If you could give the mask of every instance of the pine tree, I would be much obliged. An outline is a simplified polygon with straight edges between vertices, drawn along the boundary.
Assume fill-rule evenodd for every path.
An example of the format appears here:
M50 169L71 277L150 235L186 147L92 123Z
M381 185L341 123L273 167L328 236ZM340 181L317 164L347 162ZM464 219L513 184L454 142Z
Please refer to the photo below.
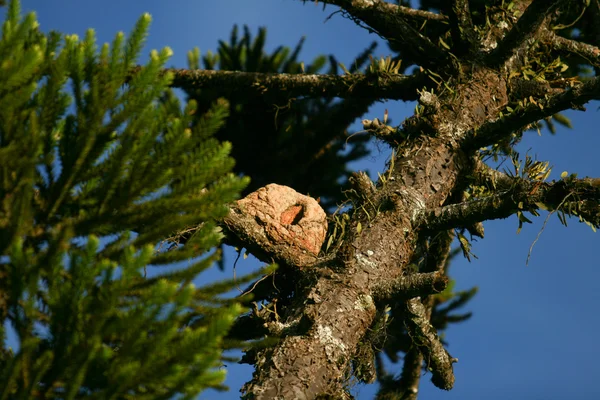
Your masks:
M227 330L243 310L239 299L228 300L220 296L234 287L232 281L196 288L190 281L220 258L214 249L223 236L215 222L229 212L227 204L236 199L249 181L232 174L231 144L213 138L229 113L226 100L217 100L198 117L194 101L183 107L169 89L173 76L162 72L171 50L153 51L147 64L131 77L150 24L150 15L142 15L128 39L121 33L98 50L92 29L83 38L40 33L34 13L21 18L19 1L10 1L0 43L0 202L0 302L1 338L5 343L7 322L15 331L19 348L2 350L0 357L0 399L54 398L172 398L177 395L190 399L205 388L222 388L224 373L220 368ZM156 246L170 233L201 224L186 245L163 251Z
M435 386L448 390L454 385L453 363L457 360L449 354L439 334L449 323L467 320L469 313L455 314L476 293L476 289L456 293L447 275L452 241L456 238L464 257L472 257L469 236L483 237L482 221L517 215L520 228L543 210L556 215L566 225L566 216L573 216L596 230L600 223L598 180L566 173L557 181L548 181L550 164L519 153L514 149L526 132L547 129L553 133L557 124L571 126L561 111L582 108L587 101L600 98L597 78L587 78L590 70L598 71L599 38L595 22L600 10L593 2L540 1L422 1L418 10L408 1L389 2L364 0L325 0L344 15L387 41L395 55L370 62L370 66L340 75L229 73L199 70L176 71L175 84L186 89L238 91L249 97L259 94L354 99L394 99L418 102L414 115L396 126L386 119L363 119L363 128L373 137L390 145L394 153L375 185L364 173L351 174L344 204L330 219L330 229L320 254L300 259L292 241L285 237L274 240L270 233L284 223L258 218L244 209L246 202L236 205L224 224L237 242L265 262L276 261L280 267L274 275L257 283L252 292L264 302L232 327L232 336L247 338L267 336L278 340L275 346L248 351L243 361L255 365L255 375L243 388L247 398L350 398L347 386L352 379L380 384L379 398L416 398L422 369L427 369ZM382 356L403 364L400 376L385 370ZM510 174L494 169L495 162L508 162L512 167ZM300 211L293 220L299 225L306 223ZM280 215L285 219L293 204Z
M355 22L388 41L393 56L375 59L369 47L348 70L331 57L328 73L320 74L324 57L305 67L298 59L299 46L265 54L263 30L254 40L247 29L240 41L235 28L229 43L221 42L217 56L191 51L188 69L163 68L167 53L154 53L146 67L134 66L148 19L144 16L127 42L120 36L97 54L91 32L84 40L37 32L33 16L19 21L18 2L11 2L2 40L1 145L2 184L0 314L16 329L21 347L2 352L3 396L170 398L178 394L189 397L206 387L217 387L223 377L215 370L222 350L254 339L241 361L255 365L254 378L243 387L245 398L350 398L350 381L379 382L378 399L416 399L423 369L440 389L450 390L454 383L453 358L440 334L450 323L464 321L470 314L455 314L477 291L456 292L448 275L449 260L458 253L471 258L470 237L484 237L482 221L517 215L520 227L545 209L565 223L570 215L594 228L600 227L599 180L564 173L558 181L548 181L549 165L514 150L525 133L570 123L560 112L600 98L600 81L587 71L600 69L597 3L556 0L487 0L421 1L418 10L409 1L325 0ZM349 173L346 162L364 154L365 135L356 135L351 158L338 154L349 123L378 99L418 100L414 115L396 126L386 117L362 120L365 133L392 148L392 157L376 183L362 172ZM275 263L233 301L219 296L232 286L231 281L193 290L189 280L219 259L215 247L224 242L246 250L268 265ZM155 275L144 272L192 257L193 266ZM341 206L325 220L321 205L293 190L324 198L328 211L335 202ZM170 88L183 88L193 101L182 111ZM234 168L225 139L232 142L237 174L249 175L253 183L227 174ZM399 376L385 370L382 357L402 364ZM494 169L494 160L512 164L510 174ZM225 103L231 103L231 117L225 121ZM233 201L246 187L243 200ZM450 248L455 238L461 247Z

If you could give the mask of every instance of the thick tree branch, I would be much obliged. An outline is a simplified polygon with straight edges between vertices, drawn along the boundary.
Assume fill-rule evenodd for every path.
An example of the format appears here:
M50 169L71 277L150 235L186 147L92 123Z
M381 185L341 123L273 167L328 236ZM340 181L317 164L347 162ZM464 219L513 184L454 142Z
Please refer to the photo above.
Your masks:
M405 75L394 75L390 74L383 77L361 74L331 75L295 74L275 74L233 71L192 70L186 69L168 69L174 76L172 87L180 88L185 90L204 89L218 89L220 94L225 96L231 92L243 92L249 95L279 94L283 93L290 97L301 96L388 99L411 101L417 98L417 90L423 87L427 81L425 74Z
M600 179L587 178L581 179L569 179L548 183L530 181L513 177L513 187L498 194L479 199L432 209L424 211L417 219L420 226L424 229L432 232L450 229L481 221L506 218L518 212L533 211L542 207L551 211L561 210L564 214L580 217L595 227L600 229Z
M485 123L473 133L467 136L464 143L465 149L476 149L494 144L509 136L514 132L524 129L528 125L559 112L568 109L581 109L582 105L592 100L596 100L600 99L600 78L596 77L588 80L585 83L575 82L576 86L571 87L561 93L548 97L547 100L541 100L536 104L530 104L524 108L518 109L508 115L489 122Z
M346 382L349 364L378 313L373 298L374 292L386 282L398 280L400 276L407 275L406 267L412 256L415 237L410 218L416 207L429 207L443 203L454 183L457 172L453 159L455 153L442 138L424 138L426 146L421 142L413 143L414 151L419 150L419 157L413 159L418 166L411 162L396 162L388 174L393 175L385 186L378 189L373 202L387 201L389 209L382 210L379 216L369 221L366 213L356 213L344 245L335 255L344 267L333 268L331 276L321 277L303 291L297 293L294 306L288 307L279 317L284 324L297 322L306 329L283 338L276 347L262 351L256 359L256 369L252 380L245 385L243 391L254 398L269 399L279 397L297 398L301 394L311 399L326 394L339 399ZM435 362L437 371L448 371L444 355L438 351L434 331L420 321L417 309L410 316L415 334L421 332L427 343L421 342L429 348L427 362ZM436 380L437 384L447 388L451 385L446 373L438 373L445 378ZM432 186L430 177L436 171L441 183ZM362 231L354 230L358 222L362 222ZM408 176L414 183L407 188ZM422 338L414 336L417 342Z
M447 57L447 53L437 46L427 37L421 34L407 23L407 16L413 18L417 15L430 15L433 20L433 13L425 14L423 12L417 13L415 9L411 12L409 8L395 5L384 1L364 0L326 0L324 3L338 6L354 19L364 22L375 32L387 40L401 47L403 52L411 56L416 63L425 66L440 66ZM440 20L441 16L434 19Z
M491 66L496 66L504 64L507 60L515 54L518 49L522 47L526 41L532 39L547 17L558 5L563 0L533 0L516 24L498 44L498 46L491 52L487 58L487 64Z

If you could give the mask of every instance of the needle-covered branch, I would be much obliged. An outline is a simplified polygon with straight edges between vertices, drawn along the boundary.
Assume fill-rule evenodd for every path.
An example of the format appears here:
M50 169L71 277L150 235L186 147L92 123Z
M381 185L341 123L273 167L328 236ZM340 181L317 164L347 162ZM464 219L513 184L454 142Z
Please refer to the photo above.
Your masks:
M207 89L218 89L222 95L233 92L245 92L248 96L269 94L278 95L284 94L289 97L303 96L326 97L388 99L410 101L414 100L418 97L417 90L426 85L426 77L421 74L410 75L388 74L384 76L379 76L372 74L323 75L305 74L275 74L235 71L193 70L184 69L168 69L173 75L172 87L188 90Z
M558 5L563 0L533 0L524 12L515 25L498 44L496 48L488 56L487 64L491 66L498 66L503 64L516 53L516 51L524 45L526 41L532 39L544 22L546 18Z
M600 228L600 179L589 178L579 179L569 177L565 179L549 183L530 181L520 178L513 178L512 187L497 194L470 201L427 210L421 213L416 222L424 229L432 232L451 229L482 221L506 218L516 213L530 211L535 212L541 208L551 211L560 211L564 214L577 217L595 228Z
M408 18L414 19L418 15L423 17L428 15L428 19L439 21L448 18L431 13L419 12L407 7L403 7L382 1L364 0L326 0L325 3L338 6L352 18L364 22L372 30L395 45L401 47L402 51L409 55L418 64L426 66L439 66L447 57L447 53L407 23Z
M561 93L552 96L548 96L546 100L539 100L536 104L532 103L522 108L515 109L514 111L507 115L485 123L467 137L464 143L465 148L476 149L494 144L508 137L513 133L523 129L530 124L550 116L567 109L582 109L582 105L592 100L596 100L600 99L600 78L596 77L588 80L583 83L575 82L575 86L568 88Z

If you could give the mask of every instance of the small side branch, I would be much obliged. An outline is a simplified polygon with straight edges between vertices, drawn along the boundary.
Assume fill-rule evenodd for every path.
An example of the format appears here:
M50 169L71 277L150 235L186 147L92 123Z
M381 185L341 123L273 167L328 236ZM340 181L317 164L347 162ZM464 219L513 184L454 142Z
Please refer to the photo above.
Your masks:
M475 32L470 10L468 0L454 0L452 6L450 19L451 21L451 31L454 43L458 46L458 54L470 52L474 49L477 41L477 37Z
M417 347L413 347L405 354L404 363L400 379L398 382L398 392L403 393L402 399L407 400L416 400L418 392L423 362L423 355ZM431 273L438 276L442 276L446 278L445 271L452 241L453 235L451 231L446 231L439 234L432 242L427 253L427 261L423 269L426 273L420 275L428 275ZM434 296L421 296L423 305L425 309L425 318L430 322L434 301Z
M495 50L490 53L488 57L487 64L491 66L496 66L504 64L527 40L532 38L544 22L546 18L558 5L563 0L533 0L516 24L498 45Z
M442 344L435 330L429 321L425 307L419 298L410 299L406 304L406 310L408 314L406 321L407 329L415 344L423 354L424 358L432 373L432 383L437 387L446 390L452 389L455 379L452 364L458 360L451 357Z
M289 97L302 96L356 98L389 99L411 101L417 98L417 90L426 85L426 77L421 74L407 76L403 75L386 75L384 79L380 79L376 76L360 74L332 75L297 74L276 74L234 71L193 70L185 69L167 69L173 74L174 78L171 86L189 91L200 89L219 89L220 93L243 92L249 95L284 94Z
M508 175L489 166L479 159L474 160L473 177L478 185L486 186L487 188L499 190L509 190L515 183L515 178Z
M425 230L432 232L451 229L476 223L488 220L507 218L518 211L518 203L527 200L526 196L518 197L513 197L517 194L512 191L506 191L502 193L470 201L446 206L424 211L418 218L418 224Z
M378 288L374 293L374 299L381 300L392 299L397 300L399 296L406 299L422 296L423 297L433 294L442 292L448 285L448 278L441 272L431 272L427 273L415 273L400 277L398 280L386 283Z
M421 24L424 22L448 22L448 16L424 10L421 10L409 7L397 5L391 3L387 3L383 5L389 12L397 13L408 21L412 21ZM315 2L319 2L327 4L341 5L337 3L349 3L349 1L323 0L315 0ZM306 4L307 0L300 0ZM369 3L369 1L362 1L362 3Z

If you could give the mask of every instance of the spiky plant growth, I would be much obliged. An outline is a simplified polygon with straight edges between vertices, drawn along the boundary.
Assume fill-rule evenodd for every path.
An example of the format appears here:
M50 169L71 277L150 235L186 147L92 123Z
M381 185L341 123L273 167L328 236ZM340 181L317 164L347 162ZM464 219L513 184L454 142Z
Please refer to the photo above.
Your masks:
M219 369L224 334L242 310L240 303L219 296L232 288L232 281L198 288L191 281L220 258L219 252L211 251L223 237L214 220L226 214L228 205L249 182L232 174L231 145L212 138L229 113L227 101L217 101L198 118L192 101L184 109L169 91L172 75L160 73L172 51L153 51L144 67L132 78L129 74L141 51L151 19L147 13L140 18L128 39L121 33L98 50L92 29L83 38L40 33L34 13L21 18L19 0L10 2L0 41L0 286L0 334L6 346L9 330L16 336L0 354L0 398L117 398L156 399L182 395L188 399L207 387L220 388L225 373ZM188 240L188 245L164 253L155 246L168 234L199 223L203 226ZM191 259L183 267L175 268L173 263Z

